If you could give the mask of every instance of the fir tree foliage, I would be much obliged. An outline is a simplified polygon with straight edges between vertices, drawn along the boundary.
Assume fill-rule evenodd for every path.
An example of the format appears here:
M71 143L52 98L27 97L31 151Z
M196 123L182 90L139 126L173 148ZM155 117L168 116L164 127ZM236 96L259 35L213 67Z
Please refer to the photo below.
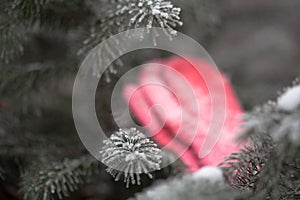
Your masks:
M172 36L176 35L177 31L175 30L177 26L181 26L183 24L180 20L180 13L181 9L173 5L172 2L163 0L124 0L126 1L118 0L114 0L109 3L111 8L106 11L106 16L103 18L98 20L92 28L90 37L84 41L84 48L77 52L80 54L84 52L99 43L103 40L114 34L133 28L147 27L148 28L156 27L160 27L164 29L165 33L171 37Z
M130 19L129 24L128 22L128 27L132 27L135 28L140 27L141 24L145 24L147 28L156 27L160 27L164 29L166 34L170 36L176 35L177 31L175 29L177 25L181 26L183 24L180 20L180 16L179 16L181 9L173 5L170 1L160 0L136 0L135 2L129 1L124 1L116 0L117 9L114 14L117 16L121 15L122 17L125 13L125 19ZM116 23L122 23L120 21Z
M95 1L22 0L0 1L0 56L1 64L0 81L0 174L1 186L8 181L16 188L20 187L25 199L32 200L64 198L79 188L79 186L100 170L105 171L99 161L86 155L80 142L62 133L73 133L66 124L51 124L51 127L68 127L58 132L63 137L57 137L57 130L40 129L48 119L44 113L50 108L36 109L45 104L40 101L37 88L43 88L42 91L49 92L49 82L57 82L59 75L67 76L75 71L80 57L76 52L83 55L100 42L121 31L141 27L160 27L165 29L165 33L171 37L176 34L176 30L182 23L180 19L180 8L174 6L172 2L163 0L127 0L99 1L104 11L98 16L87 2ZM271 102L257 107L245 116L245 132L241 138L249 142L242 150L231 155L220 166L224 172L226 182L210 182L193 174L180 175L166 181L160 181L135 197L139 199L270 199L300 199L300 150L299 137L300 133L299 78L293 85L282 92L277 102ZM115 168L122 167L126 173L108 168L109 172L119 178L123 175L128 183L138 183L142 172L150 175L150 171L159 169L160 158L159 151L153 143L142 136L132 139L124 129L114 136L103 149L105 161ZM45 44L41 44L55 35L55 31L64 36L62 44L67 44L66 53L58 58L47 51L52 40ZM107 48L107 57L122 49L116 41ZM66 106L62 109L58 105L55 117L61 119ZM25 174L17 180L9 180L11 175L19 176L24 170ZM81 31L92 28L87 40ZM118 159L123 161L121 166L115 165ZM146 145L150 145L153 151L147 151ZM118 150L116 155L111 155L111 150ZM123 167L130 162L129 169ZM110 73L117 73L112 67ZM130 148L137 148L137 154ZM150 32L153 36L155 44L155 33ZM127 145L115 146L114 143ZM9 167L14 172L10 174ZM34 161L39 164L31 165ZM208 17L204 13L203 18ZM145 167L139 167L142 163ZM95 75L100 73L96 70ZM138 146L142 141L143 145Z
M229 184L233 187L237 189L244 190L255 190L257 180L258 180L260 171L263 166L268 159L270 159L270 152L274 147L271 136L266 133L264 127L266 124L261 124L261 120L268 120L273 121L269 119L276 116L272 115L268 118L264 119L265 115L262 113L267 112L271 112L272 108L275 104L268 104L261 107L255 108L252 114L247 115L246 120L247 121L244 126L247 131L247 135L242 135L242 140L250 139L250 145L246 145L241 151L231 154L221 165L227 177ZM259 132L264 134L255 134Z
M0 36L1 34L0 43L0 59L6 63L7 63L11 60L16 56L19 56L23 54L24 49L23 44L25 37L24 30L23 32L23 27L17 27L15 23L13 22L1 22L1 17L0 19Z
M24 193L24 200L53 200L57 198L61 199L64 197L69 196L70 193L78 189L79 185L85 183L91 176L96 174L100 171L101 167L98 160L89 156L84 156L78 159L67 159L60 163L53 163L49 166L44 169L36 170L36 165L32 166L31 171L26 172L23 178L22 186L22 190ZM35 171L39 171L38 175Z
M295 110L285 109L280 103L281 99L287 94L291 98L289 102L296 106L295 102L300 102L300 96L298 96L297 90L292 90L297 87L297 84L289 88L278 98L278 102L270 102L262 106L256 107L253 112L249 113L246 119L244 138L251 138L251 143L239 152L231 155L227 159L222 165L228 181L230 185L242 191L251 191L251 193L246 195L246 199L299 199L300 195L299 185L300 175L300 164L299 160L300 156L300 107L295 107ZM291 90L295 92L294 95L289 94ZM287 108L290 108L290 104L286 104Z
M33 21L37 18L41 10L42 6L44 6L51 0L40 0L36 1L32 0L14 0L5 7L1 8L2 12L1 15L7 15L10 17L4 16L0 16L0 31L1 35L0 46L1 51L0 52L0 59L5 61L7 63L11 61L15 56L19 56L23 54L24 50L23 42L25 42L26 34L25 35L26 30L26 26L32 25Z
M105 16L101 16L101 19L97 20L93 26L92 26L90 35L87 39L83 41L83 47L78 52L79 55L88 53L87 52L91 49L104 40L117 33L135 28L147 27L148 29L147 33L152 35L154 45L156 45L156 38L159 33L150 31L150 28L155 27L163 28L165 34L169 36L170 39L177 34L176 28L184 23L180 20L180 14L181 8L174 6L172 2L163 0L114 0L109 2L111 8L107 10ZM106 44L106 45L98 55L100 55L99 63L96 63L96 67L94 67L93 72L94 76L98 76L104 71L100 67L104 65L106 59L109 57L113 57L118 52L122 52L122 46L120 41L113 41L112 44ZM109 72L115 74L117 73L116 66L110 66L109 71L105 71L108 83L110 81ZM117 62L118 67L122 65L120 58ZM142 34L140 39L143 39Z
M21 178L22 184L22 191L27 199L52 199L63 198L78 188L78 185L88 178L100 161L87 159L85 152L78 138L71 137L69 133L76 133L62 120L69 120L70 114L66 118L65 113L70 103L70 97L59 93L60 87L65 87L60 81L73 75L79 64L80 57L76 53L81 46L87 52L96 44L114 34L129 28L146 26L146 21L137 21L129 27L131 13L127 10L122 13L118 5L127 6L132 6L138 1L99 1L105 11L100 17L94 12L88 1L75 0L71 1L43 0L14 0L12 1L1 1L0 6L0 59L1 65L0 80L0 158L5 164L0 170L0 180L5 177L5 181L12 181L16 188ZM175 20L178 20L177 26L181 24L179 17L180 9L173 6L171 2L161 1L154 1L155 8L165 13L169 13L171 17L167 18L166 14L161 15L157 12L153 19L153 24L158 25L157 20L161 19L165 28L174 25ZM15 177L19 180L10 180L8 169L12 165L18 165L17 176L25 170L27 172L21 177ZM84 39L84 31L90 28L96 30L81 44ZM150 10L151 5L144 2L139 8ZM154 170L146 167L140 169L143 172ZM31 166L33 162L39 163L39 167ZM108 49L112 49L119 44L114 43ZM16 164L12 164L15 160L21 160ZM57 90L50 92L53 86ZM152 166L159 167L159 160L158 164ZM13 160L7 163L6 160ZM54 95L56 99L51 99Z
M0 32L1 36L0 41L0 60L5 62L7 64L24 54L24 46L32 36L32 32L37 32L43 29L55 29L60 28L60 30L65 30L71 27L78 26L82 23L84 18L82 14L89 16L87 11L82 1L76 0L68 3L68 1L48 0L12 0L0 5ZM56 12L56 9L62 12Z
M44 6L54 0L18 0L14 0L13 4L12 5L12 9L15 9L20 12L19 15L24 18L27 19L34 20L39 14Z

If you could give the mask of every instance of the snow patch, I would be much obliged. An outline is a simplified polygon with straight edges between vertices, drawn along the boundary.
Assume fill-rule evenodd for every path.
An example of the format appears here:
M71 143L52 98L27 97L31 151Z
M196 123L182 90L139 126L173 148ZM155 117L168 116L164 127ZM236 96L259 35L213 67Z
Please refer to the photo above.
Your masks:
M203 180L208 181L212 183L222 183L224 182L224 178L222 170L218 167L212 166L205 166L207 167L203 167L192 175L193 177L193 179L199 180Z
M300 121L299 116L290 116L292 117L288 117L282 121L280 129L274 130L274 131L272 135L273 139L277 142L279 142L287 138L290 141L295 144L300 144Z
M290 88L283 94L279 97L277 102L278 104L278 108L285 111L292 111L296 109L300 106L300 85Z

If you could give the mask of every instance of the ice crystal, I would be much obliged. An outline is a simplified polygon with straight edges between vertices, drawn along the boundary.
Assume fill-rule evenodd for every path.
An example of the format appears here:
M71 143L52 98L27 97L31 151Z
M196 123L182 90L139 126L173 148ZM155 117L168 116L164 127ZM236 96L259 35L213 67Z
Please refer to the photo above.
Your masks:
M145 173L152 179L151 171L160 169L161 155L161 151L154 142L149 139L142 133L135 128L131 128L129 129L120 129L116 132L111 135L109 139L103 141L105 144L100 152L102 155L102 162L109 167L105 170L109 173L114 177L117 182L120 178L123 173L124 175L124 182L126 183L126 187L128 187L130 183L140 185L140 174Z

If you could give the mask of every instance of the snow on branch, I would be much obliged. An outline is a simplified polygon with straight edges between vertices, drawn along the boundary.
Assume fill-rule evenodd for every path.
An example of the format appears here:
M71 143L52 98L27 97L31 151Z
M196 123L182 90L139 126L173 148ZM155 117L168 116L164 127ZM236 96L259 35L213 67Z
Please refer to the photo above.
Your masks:
M159 170L162 156L161 155L161 151L154 142L147 138L140 132L134 128L129 128L131 129L120 130L111 135L110 139L104 141L105 146L102 149L101 153L103 158L102 161L104 163L108 166L107 171L109 173L114 177L117 182L120 178L123 173L124 175L124 183L125 181L128 188L130 182L133 184L138 183L136 184L140 185L140 174L145 173L151 178L153 178L149 171L155 170Z
M27 171L23 177L21 188L24 193L24 200L46 200L63 199L63 197L69 196L73 192L78 189L79 185L85 183L88 177L98 173L101 168L99 164L100 162L94 158L88 155L89 156L83 156L78 159L67 159L60 163L54 163L45 169L40 169L33 166L31 170Z

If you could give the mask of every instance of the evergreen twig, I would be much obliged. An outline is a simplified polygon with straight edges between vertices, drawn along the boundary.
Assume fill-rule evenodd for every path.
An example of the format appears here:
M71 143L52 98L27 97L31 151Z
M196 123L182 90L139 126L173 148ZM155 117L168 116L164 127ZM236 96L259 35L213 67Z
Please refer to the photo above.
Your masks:
M77 190L79 185L86 182L91 176L98 173L101 168L99 164L100 162L94 158L90 156L84 156L78 159L67 159L60 163L53 163L48 167L44 169L37 169L34 167L24 175L21 187L24 194L24 200L53 200L57 198L61 199L64 197L69 196L71 192Z
M246 117L244 138L250 138L251 144L239 152L235 153L228 157L226 161L221 164L226 175L228 183L239 190L246 190L252 192L247 195L247 199L298 199L300 191L298 186L299 184L300 171L296 169L300 169L299 155L300 157L300 145L299 141L300 135L300 108L292 110L288 112L279 108L276 102L268 102L270 103L258 107ZM291 96L291 98L299 98L296 96ZM293 99L292 103L296 102Z
M156 38L159 34L156 32L149 31L150 28L155 27L161 27L166 35L171 39L177 34L176 28L184 23L180 20L180 8L173 5L171 1L161 0L155 0L151 1L143 0L128 0L124 1L118 0L114 0L110 2L111 5L109 10L108 8L104 17L96 21L96 23L92 26L90 35L87 39L83 41L83 47L78 52L79 55L84 54L103 41L113 35L130 29L136 28L147 27L148 31L147 32L152 35L154 45L156 45ZM122 52L122 47L119 43L121 41L113 41L112 44L108 44L102 49L100 58L98 58L99 62L95 64L93 71L94 76L100 76L102 73L101 66L103 66L107 58L112 57L118 52ZM114 66L110 66L109 71L106 71L106 76L108 83L110 80L108 72L115 74L117 72ZM119 58L117 65L123 65ZM142 34L140 39L143 39Z

